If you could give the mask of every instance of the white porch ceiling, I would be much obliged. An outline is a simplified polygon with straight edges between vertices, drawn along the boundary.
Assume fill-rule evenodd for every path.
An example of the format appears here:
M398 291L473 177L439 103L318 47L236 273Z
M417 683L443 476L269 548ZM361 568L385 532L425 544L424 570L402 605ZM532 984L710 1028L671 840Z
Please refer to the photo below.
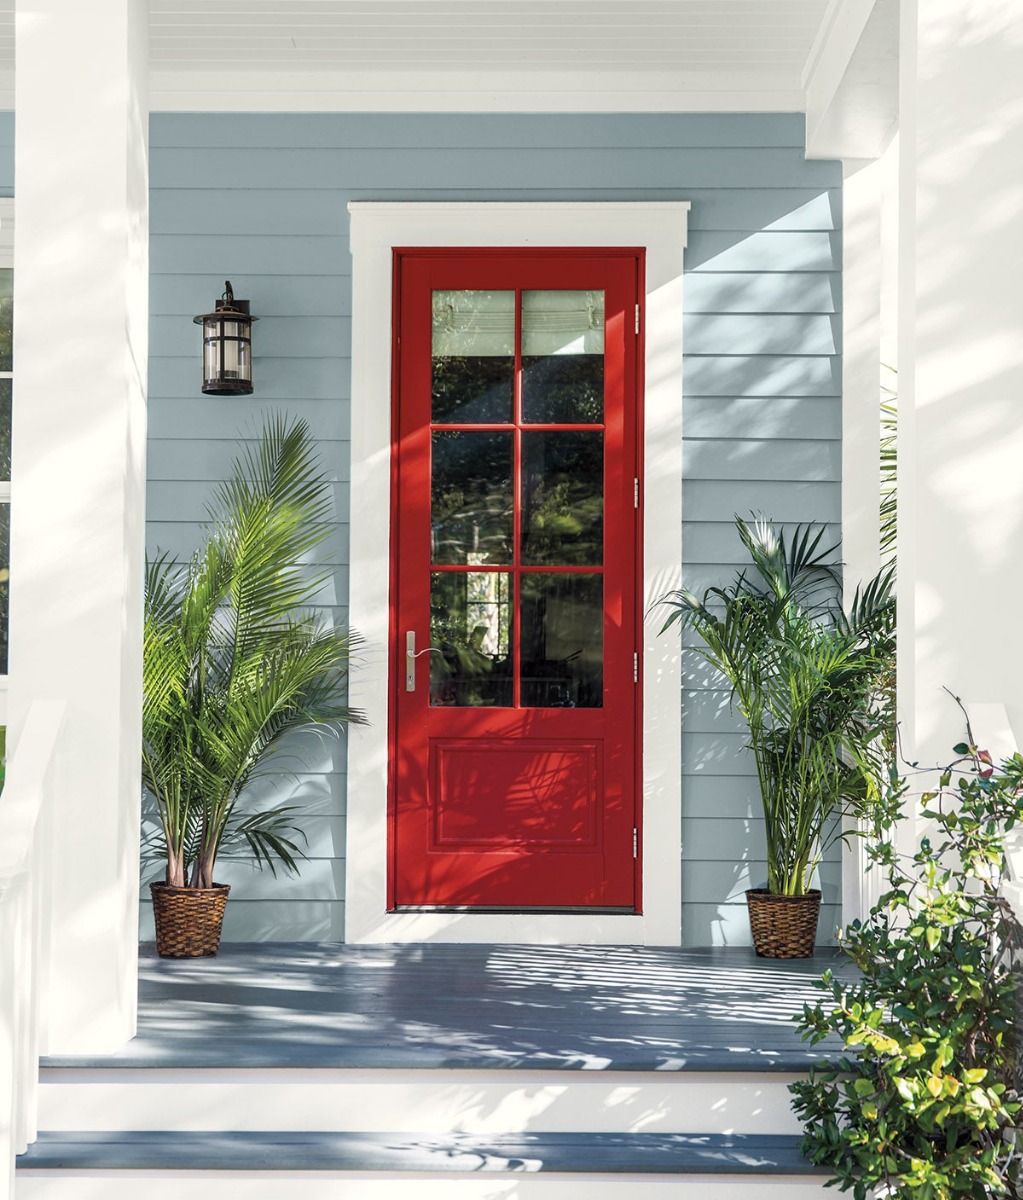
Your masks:
M155 70L273 70L426 70L436 72L475 70L548 71L660 70L776 77L797 88L831 0L205 0L150 0L151 62Z
M149 0L150 99L153 110L228 111L804 111L835 95L873 9L898 0ZM0 105L13 106L14 0L0 0ZM845 107L856 110L855 93Z

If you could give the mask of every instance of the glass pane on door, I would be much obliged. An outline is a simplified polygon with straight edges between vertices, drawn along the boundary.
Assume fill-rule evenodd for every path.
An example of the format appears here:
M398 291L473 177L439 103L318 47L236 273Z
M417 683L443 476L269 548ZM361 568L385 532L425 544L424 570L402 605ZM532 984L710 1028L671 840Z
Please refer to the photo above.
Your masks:
M522 432L521 536L522 563L530 565L601 565L603 561L603 435L600 431L535 431Z
M432 292L432 420L438 423L505 423L512 421L515 359L515 291L442 290Z
M601 707L603 703L603 579L601 575L530 573L521 578L521 704L532 707Z
M430 609L430 706L463 706L476 707L509 706L513 703L511 582L508 572L434 572L431 578Z
M522 418L523 422L590 424L604 421L604 293L600 291L546 290L522 292Z
M470 430L434 431L432 435L431 534L431 558L434 563L485 565L511 562L513 531L513 433Z

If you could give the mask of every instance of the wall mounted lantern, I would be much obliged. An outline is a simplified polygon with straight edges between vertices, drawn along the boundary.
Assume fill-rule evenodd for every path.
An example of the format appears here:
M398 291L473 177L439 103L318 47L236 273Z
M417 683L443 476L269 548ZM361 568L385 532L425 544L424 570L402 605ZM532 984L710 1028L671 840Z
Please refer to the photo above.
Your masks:
M223 296L216 303L215 311L195 316L194 323L203 325L203 394L232 395L249 394L253 393L252 374L251 333L252 322L259 319L249 314L250 301L235 299L230 281L226 281Z

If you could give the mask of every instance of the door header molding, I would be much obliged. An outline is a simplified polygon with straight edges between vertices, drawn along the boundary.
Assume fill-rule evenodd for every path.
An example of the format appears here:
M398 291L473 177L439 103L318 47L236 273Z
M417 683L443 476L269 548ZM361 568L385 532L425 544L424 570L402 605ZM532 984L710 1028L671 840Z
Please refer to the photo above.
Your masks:
M687 202L587 203L473 202L354 202L349 205L353 262L350 623L366 641L351 674L351 701L369 715L369 727L349 729L345 937L352 942L436 941L637 944L678 945L681 931L681 687L679 641L657 635L663 620L654 612L644 622L643 762L644 860L644 914L387 912L387 764L389 689L388 625L391 469L393 252L396 247L633 247L645 250L644 345L645 387L645 501L643 605L646 612L663 593L679 585L681 535L682 266L689 206Z

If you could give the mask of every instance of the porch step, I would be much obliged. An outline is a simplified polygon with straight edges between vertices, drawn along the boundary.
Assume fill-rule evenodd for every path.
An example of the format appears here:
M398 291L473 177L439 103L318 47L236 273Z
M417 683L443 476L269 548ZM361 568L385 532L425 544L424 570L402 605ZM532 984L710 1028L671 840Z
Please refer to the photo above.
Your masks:
M563 1133L498 1135L410 1135L274 1131L256 1132L45 1132L19 1161L21 1171L85 1169L283 1171L537 1172L623 1174L701 1174L812 1175L820 1173L799 1154L798 1138L788 1136Z
M788 1084L800 1076L773 1072L550 1070L371 1069L134 1068L114 1067L45 1068L40 1072L39 1128L49 1130L146 1132L168 1128L181 1131L372 1133L382 1130L398 1135L496 1134L635 1133L765 1136L798 1134L801 1129L791 1109Z
M500 1200L619 1200L624 1186L643 1184L649 1196L747 1200L751 1192L760 1200L824 1200L823 1176L800 1157L797 1138L782 1136L563 1133L498 1135L404 1135L274 1131L189 1133L166 1130L134 1133L88 1132L45 1132L18 1162L16 1200L75 1200L94 1195L120 1200L143 1193L153 1200L179 1198L186 1186L204 1181L236 1200L341 1200Z
M15 1200L179 1200L192 1180L234 1200L621 1200L631 1186L644 1186L644 1200L827 1200L822 1178L798 1154L799 1125L791 1109L788 1085L835 1048L801 1044L790 1019L813 994L808 981L824 964L761 963L745 953L640 948L429 946L423 947L238 947L205 962L142 960L138 1038L112 1055L46 1059L40 1073L40 1139L19 1162Z

